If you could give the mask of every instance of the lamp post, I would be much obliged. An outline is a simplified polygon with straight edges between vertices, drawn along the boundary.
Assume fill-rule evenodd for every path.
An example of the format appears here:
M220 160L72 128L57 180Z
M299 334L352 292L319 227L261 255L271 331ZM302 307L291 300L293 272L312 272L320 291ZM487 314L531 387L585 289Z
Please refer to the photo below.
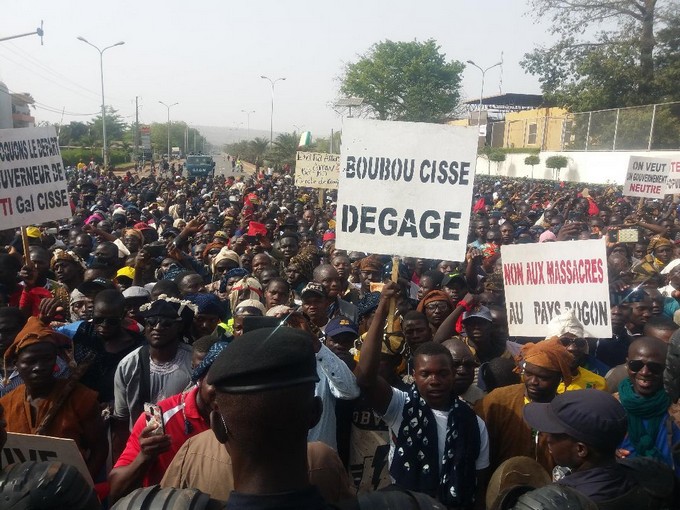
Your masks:
M242 110L240 111L247 114L247 135L248 139L250 139L250 135L249 133L250 127L250 123L249 118L251 113L255 113L255 111L254 110L250 111Z
M102 120L103 151L103 165L106 170L108 167L108 154L106 130L106 120L105 103L104 84L103 61L103 53L108 49L125 44L123 40L119 42L101 49L97 46L91 43L82 36L78 36L77 39L95 48L100 53L100 72L101 84L102 106L101 104Z
M270 147L273 142L273 122L274 100L274 87L277 82L286 80L286 77L281 77L274 80L266 76L262 75L261 78L269 81L271 86L271 105L270 128Z
M467 60L467 63L475 67L481 71L482 75L481 85L479 106L478 117L478 125L481 125L481 114L483 99L483 95L485 79L485 73L491 69L496 67L502 65L502 61L497 63L484 69L471 60Z
M167 109L167 156L169 162L170 160L170 108L180 103L177 102L169 105L161 101L157 101L161 104L164 105Z

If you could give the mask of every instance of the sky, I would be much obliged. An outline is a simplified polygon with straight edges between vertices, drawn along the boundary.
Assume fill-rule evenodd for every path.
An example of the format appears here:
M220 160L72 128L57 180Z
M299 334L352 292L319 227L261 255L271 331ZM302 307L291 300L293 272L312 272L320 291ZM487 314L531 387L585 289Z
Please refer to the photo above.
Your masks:
M354 61L378 41L436 40L448 59L472 60L484 68L499 62L503 51L502 92L540 93L537 77L526 74L518 62L537 45L551 43L546 21L539 24L528 14L528 0L348 0L330 1L274 0L191 0L104 1L96 0L3 0L0 21L0 38L32 31L44 20L44 46L37 35L0 43L0 78L12 92L30 92L37 102L36 121L62 122L87 121L101 109L101 92L98 51L76 39L79 35L101 48L124 40L125 44L104 51L105 103L117 109L126 122L134 122L135 96L139 97L141 123L166 122L167 110L159 101L172 104L171 119L198 125L247 129L246 111L250 111L250 129L270 130L271 86L261 76L287 79L275 85L274 132L309 130L315 136L327 136L331 129L341 129L342 118L329 106L339 97L339 78L346 63ZM463 74L461 95L467 99L479 98L481 79L480 70L468 65ZM498 93L502 74L497 67L486 74L485 96Z

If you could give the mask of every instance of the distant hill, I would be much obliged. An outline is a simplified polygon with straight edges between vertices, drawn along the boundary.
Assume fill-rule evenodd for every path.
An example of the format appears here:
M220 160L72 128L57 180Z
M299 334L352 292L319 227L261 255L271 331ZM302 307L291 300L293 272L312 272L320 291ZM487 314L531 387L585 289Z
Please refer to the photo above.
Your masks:
M209 143L216 146L221 146L225 144L237 142L243 140L252 139L258 137L269 138L269 130L263 130L251 129L249 133L247 129L239 129L226 127L212 126L192 126L199 130ZM274 139L278 133L274 132Z

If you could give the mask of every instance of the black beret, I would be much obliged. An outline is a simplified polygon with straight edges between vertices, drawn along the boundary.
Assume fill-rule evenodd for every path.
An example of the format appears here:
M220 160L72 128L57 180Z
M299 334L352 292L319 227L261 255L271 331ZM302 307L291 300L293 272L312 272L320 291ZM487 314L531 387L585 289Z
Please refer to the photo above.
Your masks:
M308 332L288 327L256 329L234 339L217 357L208 373L207 382L215 387L218 391L228 393L250 393L283 388L300 384L319 381L316 368L316 359L312 346L313 338Z

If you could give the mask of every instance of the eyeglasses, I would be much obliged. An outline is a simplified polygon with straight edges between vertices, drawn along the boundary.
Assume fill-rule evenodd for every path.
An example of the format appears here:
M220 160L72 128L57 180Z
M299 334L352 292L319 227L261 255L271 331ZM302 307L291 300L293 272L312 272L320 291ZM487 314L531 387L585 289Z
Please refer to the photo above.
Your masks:
M585 348L587 344L587 340L582 338L573 338L565 337L559 339L560 343L565 347L567 347L573 344L577 347L580 348Z
M645 362L642 360L629 360L627 363L628 369L635 373L636 373L642 370L642 368L646 366L649 371L650 372L655 375L663 374L665 367L663 364L654 362Z
M156 326L160 326L161 329L169 328L181 320L179 319L174 319L162 317L152 317L145 319L146 325L154 329Z
M457 370L461 368L474 369L478 367L480 364L473 359L459 359L453 358L453 368Z
M430 303L425 306L426 311L432 311L430 312L439 311L444 312L450 309L449 305L447 303L441 302L433 302L435 303Z
M122 318L118 317L93 317L93 322L98 325L101 325L116 326L120 324L122 320Z

